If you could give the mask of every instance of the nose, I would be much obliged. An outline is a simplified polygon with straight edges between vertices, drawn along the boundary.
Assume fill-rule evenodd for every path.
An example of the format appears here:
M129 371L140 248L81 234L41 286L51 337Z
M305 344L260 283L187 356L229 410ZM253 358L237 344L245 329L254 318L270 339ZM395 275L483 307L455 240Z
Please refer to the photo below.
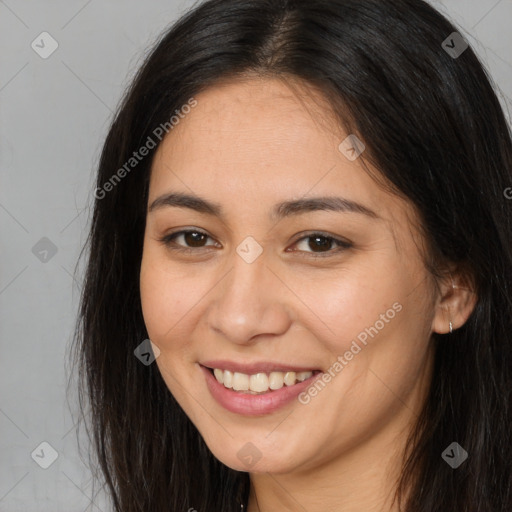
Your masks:
M213 295L207 315L207 322L209 327L232 342L238 344L251 344L269 336L281 335L289 329L292 320L291 315L291 310L287 301L290 292L272 270L268 267L264 253L252 263L246 263L236 252L233 256L233 266L226 276L212 291Z

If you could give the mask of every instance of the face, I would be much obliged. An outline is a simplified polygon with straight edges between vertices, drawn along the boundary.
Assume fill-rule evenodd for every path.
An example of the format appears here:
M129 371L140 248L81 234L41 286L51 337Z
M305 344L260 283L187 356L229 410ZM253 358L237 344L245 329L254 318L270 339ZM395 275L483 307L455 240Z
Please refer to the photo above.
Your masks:
M197 104L173 129L158 148L152 166L140 282L143 313L150 340L161 350L156 363L169 389L218 459L232 468L243 471L284 473L318 467L342 458L372 440L380 439L382 448L401 435L422 402L429 384L432 355L429 342L435 315L434 285L421 260L422 239L413 226L416 215L411 206L383 189L365 171L348 142L339 147L347 137L318 93L306 86L290 88L281 80L255 78L216 85L195 97Z

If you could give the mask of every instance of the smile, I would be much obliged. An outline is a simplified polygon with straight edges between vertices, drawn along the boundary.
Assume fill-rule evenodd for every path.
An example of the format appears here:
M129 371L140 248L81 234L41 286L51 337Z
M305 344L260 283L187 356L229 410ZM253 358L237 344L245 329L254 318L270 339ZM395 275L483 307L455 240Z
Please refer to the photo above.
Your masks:
M215 368L213 374L219 383L228 389L232 389L238 392L246 392L250 394L260 394L280 389L284 386L292 386L313 376L314 371L306 371L296 372L292 371L284 372L276 371L268 373L258 373L250 375L243 373Z
M230 412L250 416L270 414L292 402L322 374L321 370L279 371L261 371L246 373L215 367L208 367L200 364L199 367L205 377L208 390L217 403Z

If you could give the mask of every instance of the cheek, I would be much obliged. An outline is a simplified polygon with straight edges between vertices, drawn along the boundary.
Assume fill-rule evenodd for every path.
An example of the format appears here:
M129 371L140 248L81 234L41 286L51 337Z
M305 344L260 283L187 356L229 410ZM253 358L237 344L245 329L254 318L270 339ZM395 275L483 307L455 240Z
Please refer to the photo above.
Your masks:
M332 354L339 355L350 349L353 340L358 338L361 342L373 340L377 331L380 339L383 333L389 332L404 324L405 317L418 318L427 306L418 283L425 276L411 277L418 274L387 254L382 252L372 256L370 264L357 264L349 268L299 270L295 267L282 267L277 271L283 281L289 284L289 289L276 277L276 288L268 291L272 299L281 302L300 325L321 341ZM143 316L149 336L161 349L174 349L185 343L193 329L200 327L202 317L207 315L209 303L213 297L222 300L211 287L219 280L213 269L206 271L199 266L189 265L185 267L170 263L161 253L160 249L149 243L145 248L141 264L140 287ZM168 340L173 340L172 348Z
M169 390L182 405L189 416L193 417L194 410L186 406L188 398L179 382L187 380L185 368L188 368L189 357L190 345L188 341L190 337L190 331L197 321L193 318L194 306L199 301L197 287L193 285L189 274L176 273L164 259L149 250L144 253L141 264L140 283L141 301L143 316L149 338L160 349L160 354L156 361L157 366Z
M301 316L307 330L313 333L327 351L329 368L342 356L342 362L333 371L349 365L352 378L367 373L369 366L379 368L384 375L393 374L398 381L413 378L422 362L426 350L433 311L429 298L426 275L417 268L404 267L394 260L382 258L380 265L365 266L346 272L340 272L329 278L297 281L297 294L315 314Z
M174 338L174 332L179 325L179 320L185 317L196 302L197 288L190 283L190 278L172 271L170 266L157 257L154 251L148 250L144 252L141 264L140 281L140 290L142 310L145 323L150 339L156 343L160 348L164 348L165 342L170 336Z
M294 291L299 299L298 304L304 312L311 311L313 315L306 315L315 323L309 326L310 331L317 333L322 339L331 340L332 349L343 350L361 332L367 327L379 322L379 328L383 321L394 318L397 312L397 305L393 310L393 304L403 298L407 289L407 283L401 281L397 271L391 272L384 272L382 268L376 267L370 268L365 266L347 271L332 272L321 277L307 278L295 276ZM384 320L380 316L385 315Z

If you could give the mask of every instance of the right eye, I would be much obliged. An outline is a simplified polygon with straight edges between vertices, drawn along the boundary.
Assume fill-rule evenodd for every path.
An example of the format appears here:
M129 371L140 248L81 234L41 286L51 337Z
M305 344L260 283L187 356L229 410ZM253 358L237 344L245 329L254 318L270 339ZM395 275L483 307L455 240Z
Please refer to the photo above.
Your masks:
M181 230L166 235L158 240L170 249L182 252L190 253L206 247L203 243L206 239L211 238L207 233L197 229L190 229L186 230ZM176 240L180 240L185 243L177 243Z

